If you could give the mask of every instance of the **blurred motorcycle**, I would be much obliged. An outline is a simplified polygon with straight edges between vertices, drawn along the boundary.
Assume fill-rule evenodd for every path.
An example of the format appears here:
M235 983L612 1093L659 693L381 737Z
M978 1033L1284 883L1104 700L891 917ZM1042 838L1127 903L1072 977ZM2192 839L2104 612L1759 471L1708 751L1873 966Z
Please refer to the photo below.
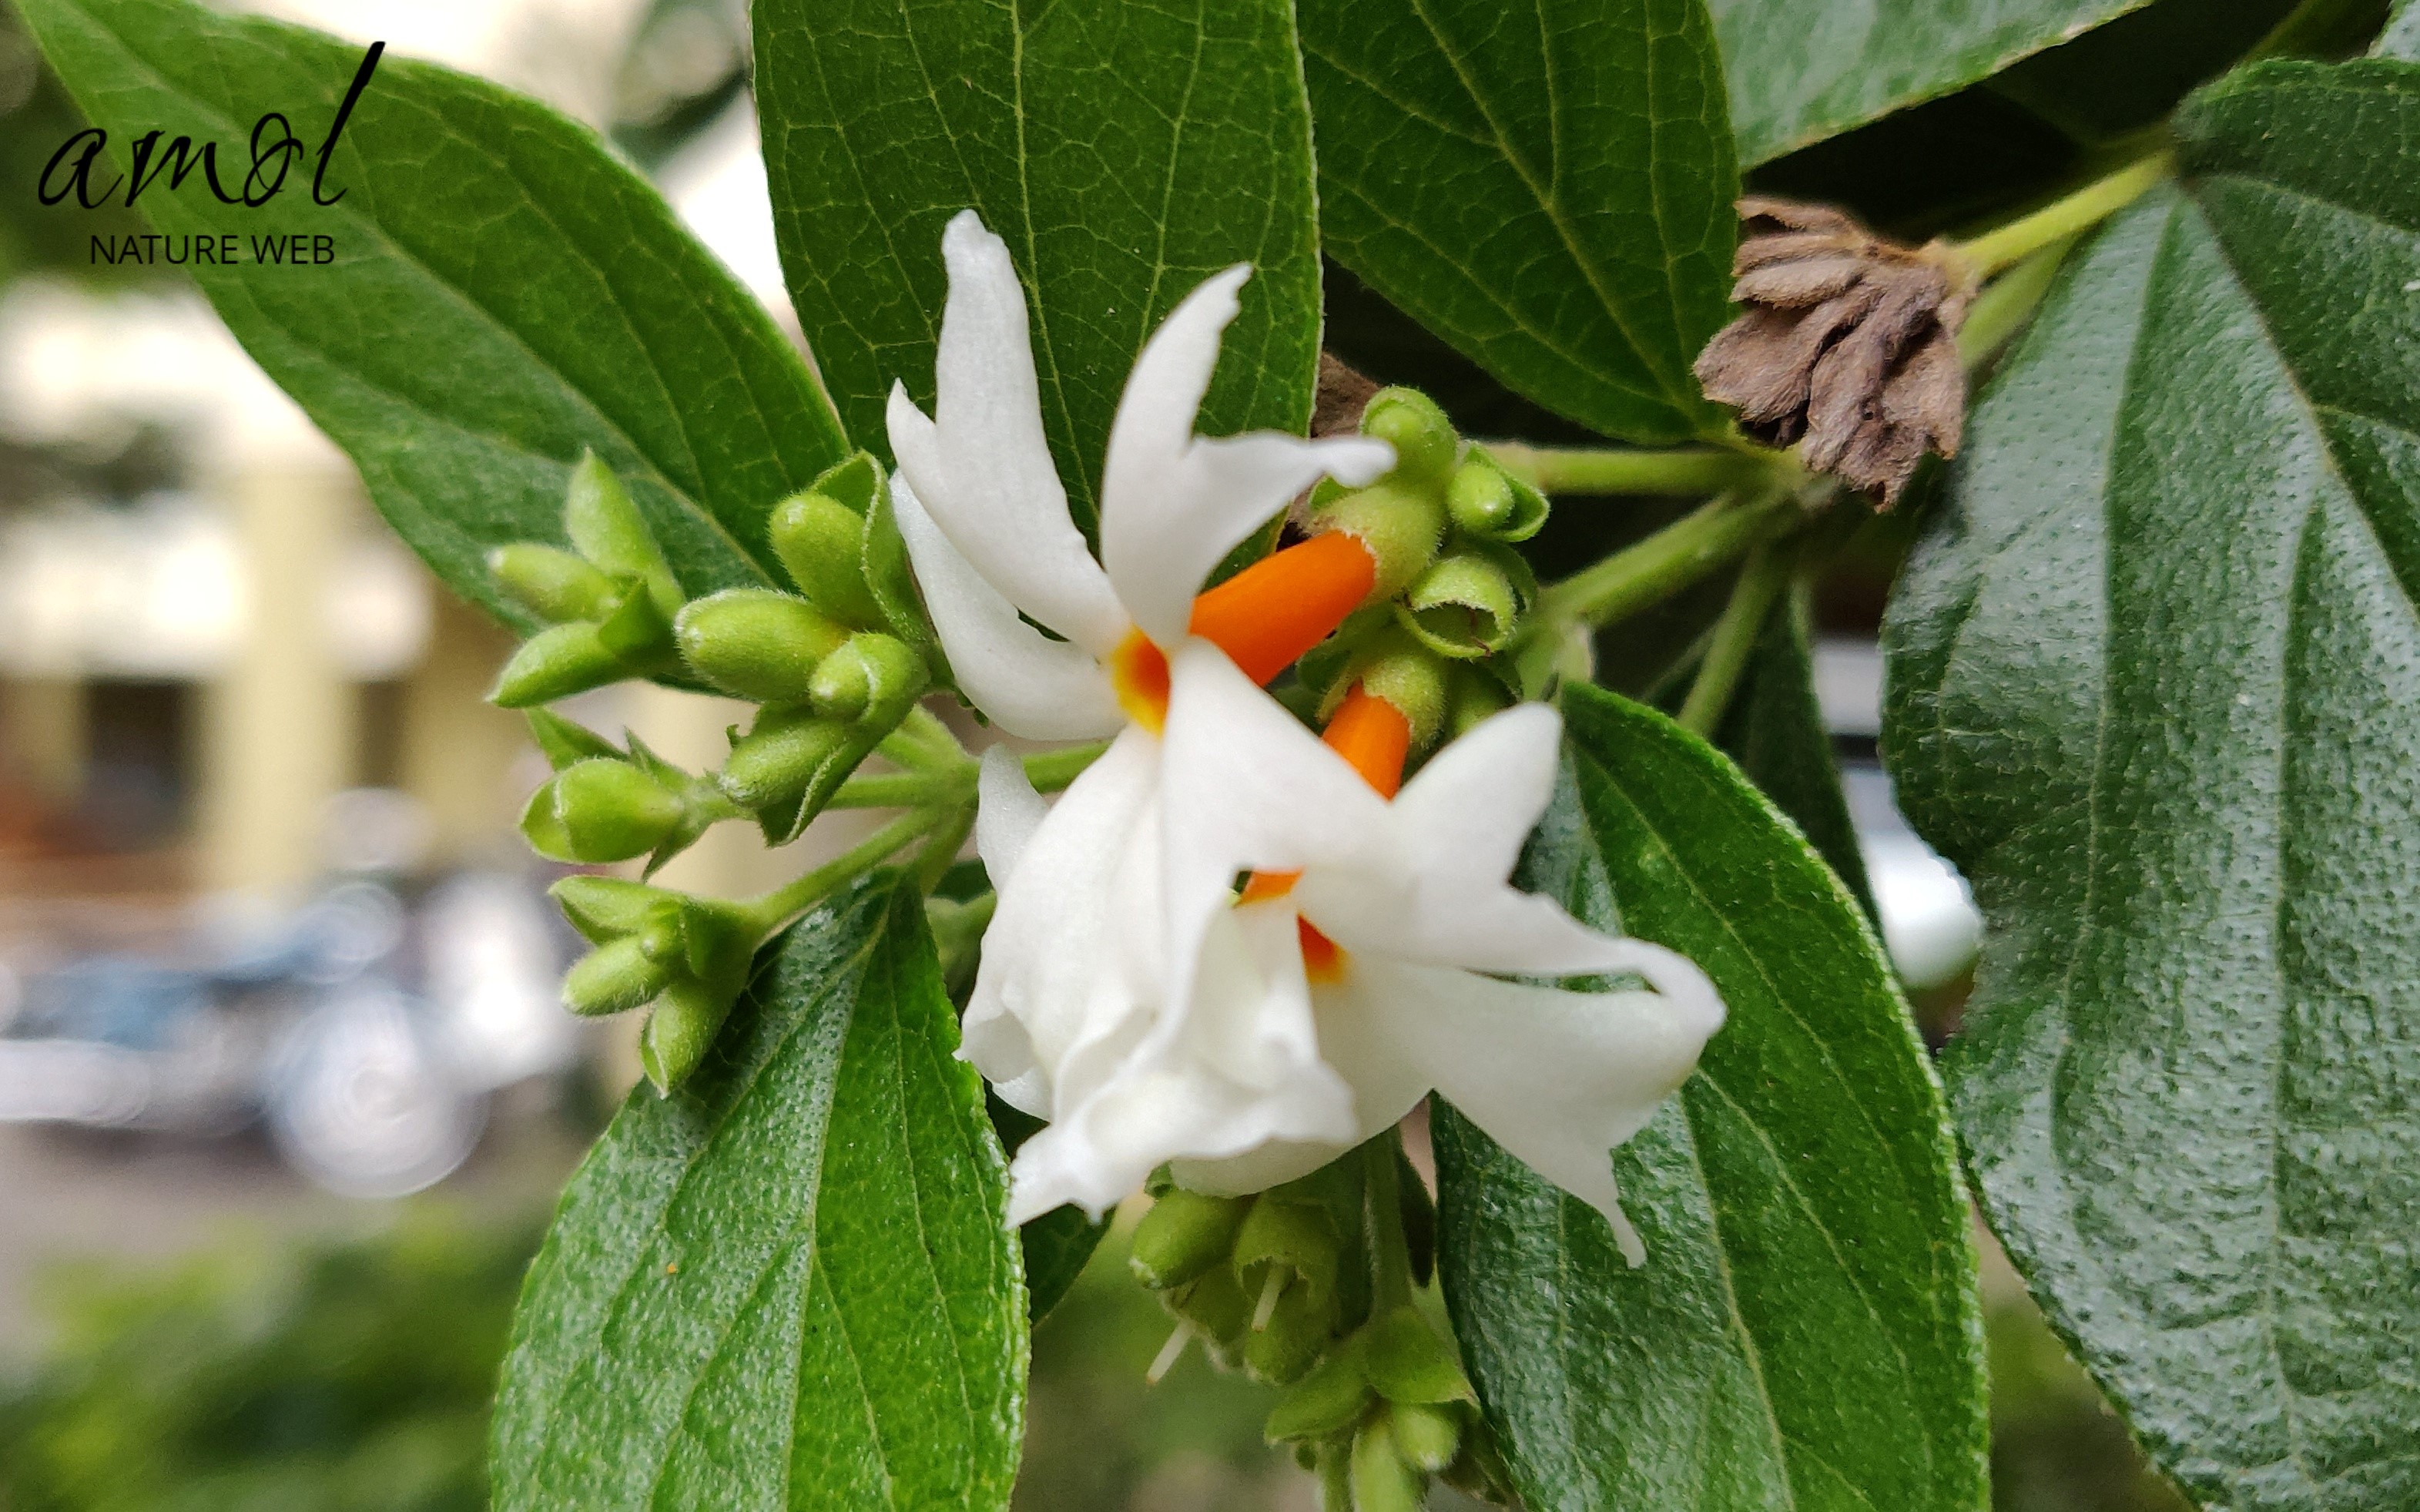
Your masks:
M0 1037L0 1121L221 1136L260 1124L286 1162L320 1186L352 1197L394 1197L428 1187L458 1167L477 1144L496 1091L567 1068L577 1057L577 1025L555 999L568 944L535 884L518 877L473 872L450 877L411 906L392 884L358 877L330 884L246 951L194 950L198 963L172 964L116 955L89 958L23 980Z

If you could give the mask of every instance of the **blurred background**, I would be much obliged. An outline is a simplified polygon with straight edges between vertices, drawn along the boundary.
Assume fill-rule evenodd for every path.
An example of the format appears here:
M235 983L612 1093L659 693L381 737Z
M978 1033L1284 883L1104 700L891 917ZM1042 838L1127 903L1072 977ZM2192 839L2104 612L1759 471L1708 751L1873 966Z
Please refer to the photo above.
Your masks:
M573 947L512 824L545 767L517 720L480 699L510 642L433 583L372 513L349 465L255 367L175 271L89 266L86 244L110 213L41 209L31 187L50 151L82 122L0 0L0 1510L479 1508L485 1411L519 1279L562 1181L638 1072L625 1026L578 1023L555 1006L554 981ZM610 132L740 277L787 320L745 87L745 8L723 0L275 0L251 8L490 75ZM1268 1395L1190 1357L1153 1388L1141 1381L1170 1323L1124 1272L1127 1216L1072 1296L1039 1330L1023 1506L1038 1509L1311 1509L1309 1481L1259 1442ZM1906 532L1894 522L1867 532L1816 604L1818 687L1840 753L1888 943L1935 1042L1954 1026L1977 938L1963 886L1900 821L1874 754L1882 675L1872 631ZM1993 1250L1987 1265L1998 1505L2008 1512L2122 1512L2176 1507ZM1470 426L1549 438L1556 428L1437 351L1336 269L1331 340L1379 377L1426 382ZM636 686L589 694L575 712L694 767L718 760L730 705ZM719 894L756 891L801 865L727 825L667 869L669 883ZM1725 591L1717 583L1605 651L1616 685L1696 632ZM1662 522L1652 505L1575 501L1548 548L1588 553ZM1830 160L1776 166L1819 182Z

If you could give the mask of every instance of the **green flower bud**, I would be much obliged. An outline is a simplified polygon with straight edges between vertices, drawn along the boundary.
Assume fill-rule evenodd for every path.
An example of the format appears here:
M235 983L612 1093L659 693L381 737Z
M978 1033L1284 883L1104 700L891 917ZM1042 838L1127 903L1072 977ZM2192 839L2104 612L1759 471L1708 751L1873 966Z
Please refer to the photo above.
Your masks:
M747 981L761 933L737 904L680 896L675 918L678 924L681 961L692 975L722 993L726 1000L735 999Z
M1234 1347L1249 1333L1253 1303L1237 1286L1231 1271L1226 1267L1214 1267L1187 1285L1160 1293L1163 1304L1172 1315L1189 1323L1222 1364L1234 1364Z
M764 709L749 732L734 740L732 752L719 775L722 787L733 800L747 809L759 810L796 802L813 782L819 769L849 744L850 727L796 706Z
M634 933L664 904L675 896L660 888L621 879L590 875L575 875L559 880L549 891L576 930L594 943L602 943Z
M1413 750L1424 749L1438 734L1444 715L1447 685L1445 669L1435 655L1416 643L1399 640L1356 667L1353 677L1339 682L1332 696L1339 702L1357 682L1366 693L1388 703L1403 714L1410 727Z
M1145 1287L1161 1290L1184 1285L1228 1258L1237 1232L1253 1205L1249 1198L1218 1197L1172 1187L1145 1213L1136 1228L1129 1255L1129 1268Z
M822 609L858 628L875 628L884 623L863 574L864 517L845 505L819 493L810 492L792 497L775 507L768 527L772 548L799 591Z
M662 1097L683 1083L702 1060L729 1012L736 995L726 996L693 979L675 979L662 993L641 1038L641 1058L644 1072Z
M1381 390L1369 400L1360 423L1361 434L1388 442L1395 450L1397 462L1390 478L1441 488L1455 461L1460 444L1453 426L1439 407L1425 395L1409 387L1394 386Z
M1375 1319L1363 1332L1358 1342L1365 1377L1383 1397L1395 1404L1436 1405L1475 1400L1475 1395L1453 1353L1414 1309L1404 1305Z
M609 577L631 579L643 585L660 616L668 622L679 610L685 599L647 523L612 471L592 453L586 453L571 473L565 507L565 528L574 549Z
M630 675L645 675L671 670L677 664L673 648L672 621L649 591L633 580L624 580L628 585L614 610L597 625L599 642L625 663Z
M680 826L688 812L681 797L651 774L626 761L593 757L569 766L550 783L555 820L569 855L556 858L592 864L624 860L650 853Z
M1518 542L1534 537L1546 522L1550 509L1549 502L1537 489L1512 476L1481 453L1475 452L1455 469L1447 488L1448 511L1455 526L1466 533L1500 542Z
M1373 486L1338 494L1323 504L1313 504L1310 523L1314 532L1343 530L1355 536L1370 553L1375 565L1375 582L1368 601L1382 602L1398 595L1422 573L1435 558L1446 522L1445 506L1437 489L1400 481L1393 473Z
M930 650L939 643L919 596L905 545L897 528L888 488L876 490L868 513L861 555L864 583L890 631L912 646Z
M1245 1369L1257 1380L1282 1386L1301 1379L1331 1346L1340 1317L1331 1287L1324 1290L1298 1279L1280 1292L1274 1306L1267 1311L1266 1322L1247 1332L1241 1344Z
M551 627L525 642L506 662L488 697L500 707L519 709L542 704L624 679L632 674L600 640L597 625L582 622Z
M1365 1381L1353 1349L1348 1346L1332 1351L1286 1392L1264 1423L1264 1438L1270 1442L1311 1442L1331 1438L1353 1426L1378 1399Z
M825 471L815 478L807 491L836 502L861 518L871 517L883 487L883 474L880 466L869 453L859 451Z
M576 962L566 975L562 990L564 1002L572 1012L585 1016L606 1016L640 1007L661 993L673 979L673 972L661 962L650 959L632 938L608 941Z
M542 709L532 708L524 713L533 737L552 769L558 772L578 761L594 757L619 758L625 754L598 735L574 722Z
M517 824L527 843L540 855L552 860L576 863L567 833L561 822L555 801L555 780L550 779L533 791Z
M814 709L829 718L889 726L896 724L927 683L923 659L903 642L890 635L871 632L853 636L818 665L811 681L810 697Z
M1415 1470L1431 1474L1443 1473L1459 1457L1465 1414L1452 1409L1420 1404L1396 1404L1388 1411L1388 1425L1398 1454Z
M1248 1295L1258 1295L1267 1284L1272 1268L1296 1278L1287 1283L1289 1289L1306 1288L1314 1300L1325 1301L1333 1289L1343 1246L1336 1224L1323 1206L1277 1200L1272 1194L1252 1205L1233 1240L1233 1264L1239 1283Z
M1397 612L1398 621L1426 647L1440 655L1460 660L1479 659L1507 646L1518 623L1523 602L1508 571L1487 555L1466 552L1437 560L1411 586Z
M1356 1512L1419 1512L1425 1496L1423 1478L1402 1457L1389 1424L1383 1416L1369 1423L1355 1435L1349 1473Z
M686 912L677 903L671 907L655 909L634 927L630 936L648 958L683 970L690 969L688 932L684 927Z
M741 697L767 703L805 702L816 664L848 640L848 630L799 597L769 589L729 589L691 602L681 611L674 630L681 656L692 671L713 686Z
M1447 740L1457 739L1495 714L1510 707L1513 700L1510 692L1486 672L1467 666L1456 666L1448 677L1444 734Z
M535 543L514 543L493 549L486 558L491 573L507 597L551 623L601 619L612 609L618 591L612 578L571 552Z

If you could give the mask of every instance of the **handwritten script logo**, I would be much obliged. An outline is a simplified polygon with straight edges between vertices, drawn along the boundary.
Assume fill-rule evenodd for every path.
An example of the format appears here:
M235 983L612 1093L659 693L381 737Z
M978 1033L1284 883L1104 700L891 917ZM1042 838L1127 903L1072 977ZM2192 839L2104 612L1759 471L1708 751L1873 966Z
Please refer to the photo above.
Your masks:
M100 209L124 185L124 203L130 207L164 174L171 191L179 190L198 167L212 194L223 203L259 208L282 191L295 162L308 151L285 114L271 110L258 117L249 139L250 164L238 193L230 193L221 176L218 142L204 141L197 151L191 136L179 134L163 145L165 130L155 128L132 141L130 172L96 189L92 173L109 141L106 130L88 127L71 135L51 158L38 183L38 195L44 206L57 205L72 194L85 209ZM368 47L318 150L310 187L313 202L323 207L338 203L346 190L327 191L325 179L332 155L356 103L376 70L386 44L378 40Z

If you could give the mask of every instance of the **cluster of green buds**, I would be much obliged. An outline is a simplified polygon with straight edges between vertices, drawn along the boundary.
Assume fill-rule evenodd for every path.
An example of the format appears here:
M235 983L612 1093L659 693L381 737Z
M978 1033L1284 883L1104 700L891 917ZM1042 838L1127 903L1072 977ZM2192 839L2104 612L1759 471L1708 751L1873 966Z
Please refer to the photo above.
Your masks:
M1358 538L1373 556L1377 577L1369 600L1332 638L1302 661L1301 679L1320 699L1313 712L1323 722L1356 682L1404 713L1413 725L1416 749L1452 736L1512 702L1520 684L1509 658L1539 591L1535 576L1514 545L1538 534L1550 512L1546 496L1460 435L1437 404L1414 389L1391 386L1373 395L1360 419L1360 432L1392 444L1397 467L1370 486L1351 490L1325 480L1310 495L1306 523L1312 532L1344 531Z
M879 468L861 453L822 475L810 490L777 506L768 522L769 543L798 592L755 587L726 589L685 605L675 622L675 636L683 663L708 686L762 706L747 732L736 731L719 781L731 799L754 816L771 844L794 840L860 763L897 727L934 681L936 642L917 600Z
M946 769L945 796L961 810L971 794L970 766L957 743L915 706L945 670L917 596L879 466L860 453L769 511L766 540L791 585L733 587L690 599L641 509L609 468L590 454L571 473L562 522L567 546L527 541L496 548L488 560L502 593L545 625L507 661L490 699L523 710L553 773L530 799L520 827L536 851L562 862L593 865L644 858L649 875L720 820L752 818L774 845L795 839L869 755L881 748L911 768ZM587 876L566 879L554 891L568 918L596 947L567 975L564 996L575 1012L597 1015L652 1008L641 1043L648 1076L667 1091L695 1068L745 983L754 948L787 912L781 899L811 900L813 877L752 904L716 902L638 882ZM694 774L664 760L633 737L622 747L541 705L628 678L646 678L742 697L760 706L719 772ZM918 835L951 828L929 814L905 822Z
M1411 1512L1423 1504L1432 1477L1486 1500L1508 1504L1513 1497L1504 1467L1478 1411L1475 1394L1450 1347L1419 1311L1408 1305L1388 1310L1345 1339L1289 1389L1266 1421L1266 1438L1294 1447L1299 1461L1321 1476L1326 1512Z
M1498 1501L1510 1501L1501 1467L1453 1350L1416 1308L1411 1287L1426 1284L1434 1255L1434 1213L1423 1187L1390 1133L1304 1178L1249 1196L1222 1196L1188 1191L1162 1173L1150 1184L1154 1202L1135 1228L1129 1269L1178 1322L1159 1371L1191 1340L1201 1340L1214 1363L1286 1390L1265 1424L1269 1442L1291 1446L1304 1466L1321 1473L1326 1512L1409 1512L1419 1505L1432 1477Z
M698 1065L744 987L765 929L762 920L744 905L706 899L620 879L584 875L563 879L551 891L569 921L595 947L567 973L562 992L568 1007L584 1016L613 1015L644 1007L652 1010L641 1037L641 1057L646 1074L659 1091L670 1091Z
M794 840L860 763L896 728L934 680L934 639L916 596L878 466L862 453L825 473L809 490L776 506L767 522L770 547L796 588L734 587L689 600L640 510L610 470L591 455L573 470L563 520L571 549L526 541L495 549L489 561L503 592L549 624L510 658L490 697L503 707L530 708L628 678L653 678L728 694L762 706L747 731L733 730L731 756L711 778L690 777L635 744L626 752L550 715L536 732L558 774L534 801L523 829L542 853L573 862L607 862L645 854L658 865L720 818L752 817L774 844Z
M504 708L531 708L624 679L675 675L680 670L671 627L686 598L645 521L610 469L590 453L572 471L562 521L571 549L523 541L496 548L488 558L501 591L548 626L523 644L502 670L489 698Z

